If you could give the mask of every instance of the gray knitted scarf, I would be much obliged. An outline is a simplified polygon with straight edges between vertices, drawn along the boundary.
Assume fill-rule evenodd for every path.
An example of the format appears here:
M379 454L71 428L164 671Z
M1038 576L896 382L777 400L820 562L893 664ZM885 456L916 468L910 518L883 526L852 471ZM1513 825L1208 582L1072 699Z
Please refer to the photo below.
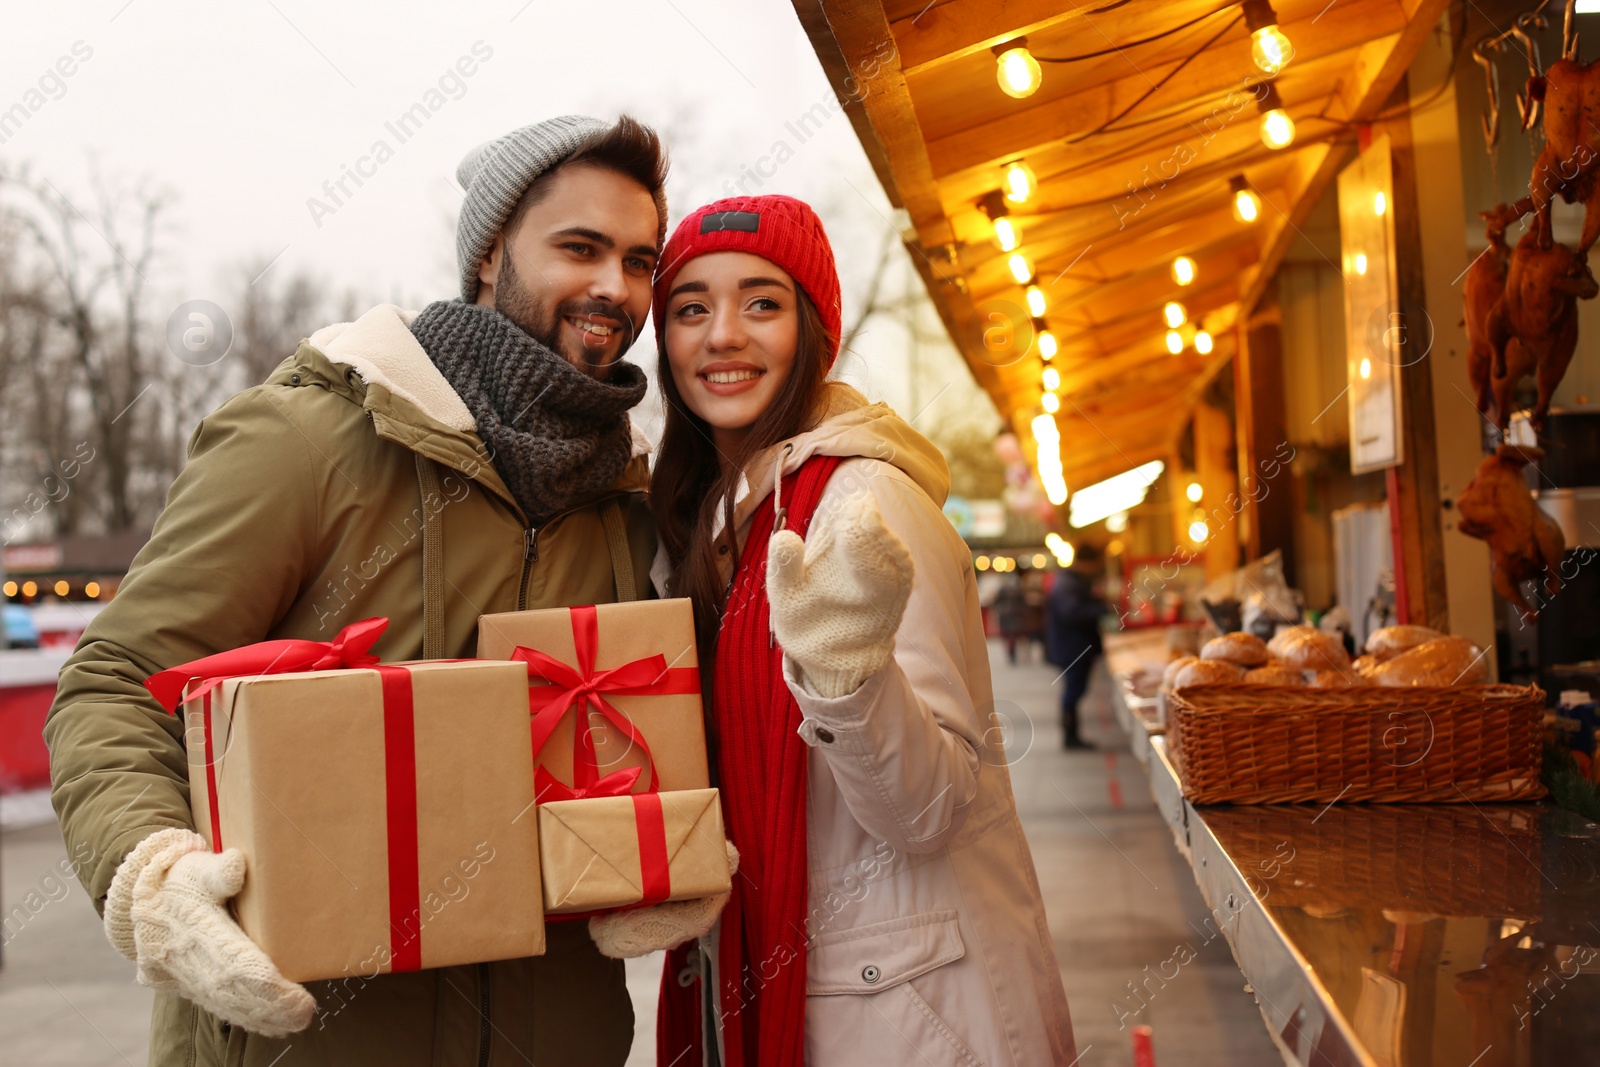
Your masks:
M429 304L411 324L412 333L471 412L496 467L531 524L538 527L574 503L612 487L630 460L632 438L627 412L645 396L646 382L642 369L631 363L617 363L607 381L596 380L538 341L493 308L449 300Z

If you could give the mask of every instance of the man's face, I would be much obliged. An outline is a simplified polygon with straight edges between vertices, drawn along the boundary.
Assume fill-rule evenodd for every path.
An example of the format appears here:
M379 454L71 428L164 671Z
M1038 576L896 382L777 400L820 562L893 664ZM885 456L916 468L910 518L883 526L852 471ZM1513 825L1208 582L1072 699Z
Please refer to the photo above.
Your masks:
M480 269L479 304L490 304L530 335L585 372L602 379L638 336L650 308L652 275L657 255L658 214L650 192L633 179L608 169L582 164L561 166L550 178L546 195L528 210L513 234L499 236Z

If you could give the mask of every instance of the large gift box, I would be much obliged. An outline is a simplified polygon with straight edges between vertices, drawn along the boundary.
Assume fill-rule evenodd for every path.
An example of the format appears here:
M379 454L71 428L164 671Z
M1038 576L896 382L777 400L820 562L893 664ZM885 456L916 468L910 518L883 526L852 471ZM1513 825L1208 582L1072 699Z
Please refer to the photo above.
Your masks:
M441 660L381 666L368 650L387 620L368 620L346 628L333 642L270 641L193 662L154 676L146 685L171 710L183 700L193 811L198 831L219 850L238 847L248 862L245 886L232 903L241 926L291 981L305 981L541 955L545 947L533 775L528 749L528 681L524 663Z
M687 598L481 615L477 655L486 660L520 659L528 664L532 744L541 799L553 784L577 788L580 795L595 794L598 784L624 782L636 792L705 789L709 782L692 607ZM621 791L613 786L599 793Z
M713 788L670 792L548 801L539 804L540 844L544 867L544 906L548 914L568 914L710 896L728 892L731 880L718 791Z

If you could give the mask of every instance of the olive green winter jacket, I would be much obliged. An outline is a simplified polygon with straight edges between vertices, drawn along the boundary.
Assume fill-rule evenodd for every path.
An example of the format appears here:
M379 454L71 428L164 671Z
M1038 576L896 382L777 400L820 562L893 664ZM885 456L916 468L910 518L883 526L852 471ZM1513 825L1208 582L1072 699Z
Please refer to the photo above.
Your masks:
M318 331L262 385L234 396L198 426L158 524L114 599L94 621L63 671L46 727L55 805L70 850L93 850L82 878L99 909L119 862L143 837L164 827L192 827L181 722L158 707L141 683L165 667L267 638L330 639L345 624L376 615L391 621L374 650L385 660L473 656L479 614L627 599L645 578L655 545L644 501L646 458L639 453L614 489L530 530L474 429L474 419L406 328L414 314L384 304L351 323ZM250 1067L622 1064L632 1040L632 1016L621 964L598 955L583 923L551 923L545 957L309 984L320 1010L309 1030L282 1041L245 1034L172 995L156 995L149 1062L153 1065L246 1065ZM425 588L436 633L425 640Z

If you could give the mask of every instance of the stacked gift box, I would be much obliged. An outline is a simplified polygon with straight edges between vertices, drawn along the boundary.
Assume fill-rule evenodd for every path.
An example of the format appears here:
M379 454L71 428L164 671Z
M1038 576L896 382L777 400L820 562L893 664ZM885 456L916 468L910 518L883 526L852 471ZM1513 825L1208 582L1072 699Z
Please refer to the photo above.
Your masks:
M692 618L687 601L655 601L490 615L481 618L479 660L380 664L369 650L386 623L371 619L346 628L331 642L271 640L174 668L150 679L150 689L172 710L182 703L195 827L218 849L239 847L248 863L245 887L232 904L241 926L293 982L534 956L544 952L546 916L568 917L725 893L730 886L720 803L709 783Z

